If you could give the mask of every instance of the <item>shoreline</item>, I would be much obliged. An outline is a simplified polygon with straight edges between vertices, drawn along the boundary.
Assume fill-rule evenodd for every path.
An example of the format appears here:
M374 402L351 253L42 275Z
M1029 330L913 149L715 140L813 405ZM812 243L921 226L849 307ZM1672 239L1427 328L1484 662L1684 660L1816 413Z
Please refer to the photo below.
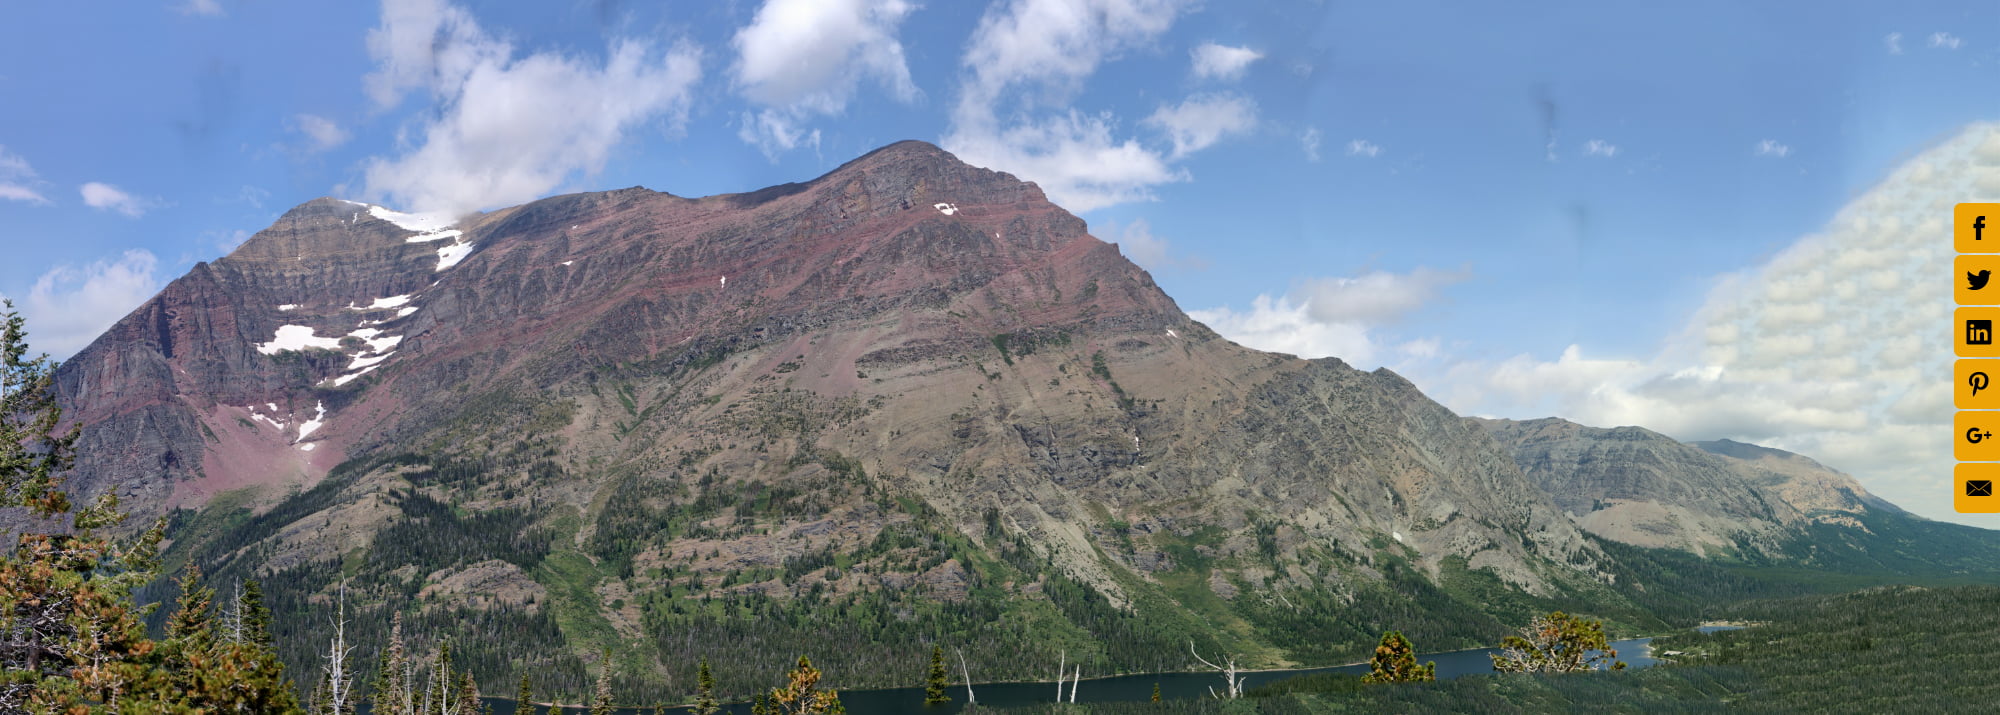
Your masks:
M1279 668L1239 669L1238 674L1298 673L1302 674L1368 665L1369 660L1333 665ZM1216 675L1219 671L1205 670L1183 670L1179 671L1151 671L1105 675L1084 678L1077 682L1094 682L1131 677L1177 675ZM1665 635L1646 635L1612 640L1608 642L1647 641L1641 644L1647 658L1663 663L1671 662L1668 658L1654 655L1650 642ZM974 689L994 685L1054 685L1054 681L1028 680L1007 680L1003 681L986 681L971 683ZM1438 651L1419 656L1425 658L1448 655L1498 650L1494 647L1475 647L1446 651ZM919 685L851 688L840 688L838 692L867 692L909 689L923 687ZM685 709L692 704L668 704L668 708ZM558 706L566 709L587 708L587 704ZM496 695L487 698L512 702L512 698ZM965 683L955 683L950 687L961 689L965 688ZM1721 623L1703 623L1702 626L1717 625L1736 625ZM535 708L547 707L551 703L540 703ZM728 701L725 705L748 701Z
M1287 672L1305 673L1368 665L1370 661L1365 660L1333 665L1285 667L1253 669L1244 668L1236 670L1239 675ZM1151 675L1191 675L1220 674L1217 670L1183 670L1179 671L1153 671L1125 673L1087 677L1077 682L1090 682ZM985 681L972 683L974 688L990 685L1053 685L1055 681L1027 680ZM1448 655L1497 650L1497 647L1474 647L1447 651L1438 651L1420 655L1420 659ZM1646 635L1615 639L1609 642L1640 641L1649 641L1641 646L1647 650L1647 656L1652 659L1650 641L1665 636L1659 635ZM895 690L922 686L886 686L842 689L842 692ZM956 683L951 687L964 688L964 683Z

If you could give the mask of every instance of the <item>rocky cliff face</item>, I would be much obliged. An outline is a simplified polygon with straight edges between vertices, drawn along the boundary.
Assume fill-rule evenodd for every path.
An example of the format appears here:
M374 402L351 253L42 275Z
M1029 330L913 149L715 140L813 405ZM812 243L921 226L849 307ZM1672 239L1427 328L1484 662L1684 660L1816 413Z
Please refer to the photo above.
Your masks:
M298 207L224 259L195 267L64 367L60 386L72 417L86 426L79 472L87 489L116 483L141 515L249 485L310 485L346 458L426 441L459 451L523 426L527 415L499 416L500 424L459 424L471 396L551 409L564 454L634 464L703 449L728 462L745 446L700 445L747 428L744 411L848 411L836 424L812 424L788 449L831 449L886 474L964 520L991 508L1097 571L1082 521L1096 508L1130 519L1177 499L1237 530L1247 509L1304 521L1302 536L1358 546L1372 534L1393 533L1429 554L1475 557L1523 585L1539 584L1515 530L1533 531L1536 547L1559 557L1582 548L1575 532L1490 443L1398 377L1241 350L1188 319L1147 276L1029 184L962 164L928 144L904 143L878 151L813 182L694 200L639 189L559 197L454 222L324 198ZM782 479L784 470L734 470L733 478ZM607 400L601 382L615 371L625 393Z
M350 202L322 199L295 208L223 260L199 264L62 366L58 388L69 419L86 426L79 443L78 486L92 493L115 485L138 515L149 516L172 504L199 504L218 491L257 484L294 484L313 479L341 459L339 449L313 454L298 432L320 412L315 387L365 350L366 343L341 338L397 319L393 310L368 309L378 298L416 292L434 280L436 247L404 240L409 232Z
M589 653L657 638L659 678L686 676L665 649L731 619L686 605L697 596L766 615L785 602L882 609L878 628L954 628L939 603L1037 631L1009 649L1089 651L1105 667L1134 668L1194 636L1265 665L1353 657L1389 627L1422 634L1438 647L1484 643L1526 604L1615 603L1613 566L1584 530L1639 544L1704 549L1842 506L1784 492L1818 473L1791 460L1714 455L1641 430L1594 431L1565 423L1478 423L1455 416L1396 374L1243 349L1190 319L1138 268L1027 182L964 164L931 145L908 141L877 150L811 182L694 200L639 188L564 196L471 217L423 217L327 198L301 205L231 254L176 281L60 369L61 400L84 430L75 484L88 491L117 488L140 516L172 512L187 535L170 558L203 562L211 573L263 576L280 603L309 604L343 574L352 599L438 618L511 604L547 651ZM806 626L773 617L709 641L775 649ZM986 677L1019 676L1020 662L982 653ZM480 584L506 584L499 602L478 596Z

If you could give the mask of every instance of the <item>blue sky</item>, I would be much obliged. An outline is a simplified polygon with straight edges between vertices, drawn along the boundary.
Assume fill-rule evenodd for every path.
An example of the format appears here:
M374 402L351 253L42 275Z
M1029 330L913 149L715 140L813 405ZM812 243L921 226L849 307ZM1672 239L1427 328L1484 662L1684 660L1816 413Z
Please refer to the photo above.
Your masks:
M1883 317L1949 308L1948 291L1923 273L1940 257L1914 227L1935 203L1987 191L1984 120L1999 118L2000 40L1987 7L1968 3L1256 3L1137 0L598 2L165 0L122 5L123 15L76 3L12 3L0 33L0 290L23 307L40 348L66 356L195 262L217 258L291 206L326 194L426 212L491 208L551 194L639 185L692 197L811 178L881 144L914 137L1037 182L1148 269L1184 307L1239 343L1399 370L1446 404L1466 413L1647 425L1684 439L1735 438L1803 451L1859 476L1872 489L1924 515L1948 519L1947 393L1945 340ZM1853 264L1872 292L1840 299L1813 266ZM1836 361L1804 371L1799 355Z

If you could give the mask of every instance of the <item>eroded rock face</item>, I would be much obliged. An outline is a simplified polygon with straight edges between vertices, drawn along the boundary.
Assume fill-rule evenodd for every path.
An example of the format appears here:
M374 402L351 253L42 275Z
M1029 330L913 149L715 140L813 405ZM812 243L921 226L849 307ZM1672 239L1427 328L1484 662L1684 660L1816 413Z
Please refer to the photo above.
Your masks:
M74 483L89 493L115 487L141 518L238 488L265 487L266 505L351 465L260 545L214 558L270 558L245 569L297 568L365 552L375 534L413 522L442 528L450 519L410 515L425 503L469 514L515 512L549 548L611 574L591 592L626 606L602 612L614 629L635 629L638 597L661 590L774 596L880 590L954 601L985 593L1043 599L1048 574L993 585L938 533L993 554L1010 539L1122 606L1136 602L1125 590L1166 573L1193 569L1215 599L1254 606L1288 590L1342 592L1383 577L1390 554L1434 577L1455 563L1537 594L1602 579L1604 559L1565 510L1591 527L1595 501L1683 500L1716 519L1782 522L1800 511L1734 482L1726 457L1663 451L1647 433L1588 439L1571 430L1482 425L1456 416L1393 372L1246 350L1188 318L1145 272L1026 182L964 164L928 143L904 142L880 149L813 181L696 200L638 188L563 196L470 217L414 217L329 198L303 204L225 258L195 267L60 369L61 400L84 431ZM421 581L430 603L483 607L577 597L575 589L539 588L502 560L358 566ZM1679 545L1734 531L1706 527L1661 537Z
M436 247L404 240L410 232L371 214L366 206L322 198L293 209L222 260L197 265L60 367L57 386L69 420L83 425L75 485L91 494L115 484L137 516L151 516L170 503L199 503L217 491L248 485L296 483L317 476L339 460L338 449L316 454L292 447L299 425L309 422L324 398L313 389L351 362L337 342L368 320L395 319L395 310L355 310L379 299L419 291L435 279ZM288 325L293 332L307 329L334 351L261 353L258 348L278 340ZM272 428L253 446L231 438L238 420L251 425L262 420ZM291 433L279 439L279 422L285 423Z

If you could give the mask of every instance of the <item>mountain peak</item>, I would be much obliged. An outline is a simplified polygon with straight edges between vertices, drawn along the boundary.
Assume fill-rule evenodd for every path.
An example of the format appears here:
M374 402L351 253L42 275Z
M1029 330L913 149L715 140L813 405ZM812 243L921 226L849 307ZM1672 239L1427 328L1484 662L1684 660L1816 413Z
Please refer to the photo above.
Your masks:
M847 162L848 166L891 157L925 158L935 160L948 160L952 162L963 163L955 155L930 142L914 139L907 139L894 142L875 149Z
M953 184L1001 191L1010 194L1019 193L1024 187L1034 200L1047 201L1037 185L1004 172L972 166L950 152L932 143L920 140L901 140L876 149L847 162L810 183L818 183L858 174L884 173L918 179L930 177L946 180Z

